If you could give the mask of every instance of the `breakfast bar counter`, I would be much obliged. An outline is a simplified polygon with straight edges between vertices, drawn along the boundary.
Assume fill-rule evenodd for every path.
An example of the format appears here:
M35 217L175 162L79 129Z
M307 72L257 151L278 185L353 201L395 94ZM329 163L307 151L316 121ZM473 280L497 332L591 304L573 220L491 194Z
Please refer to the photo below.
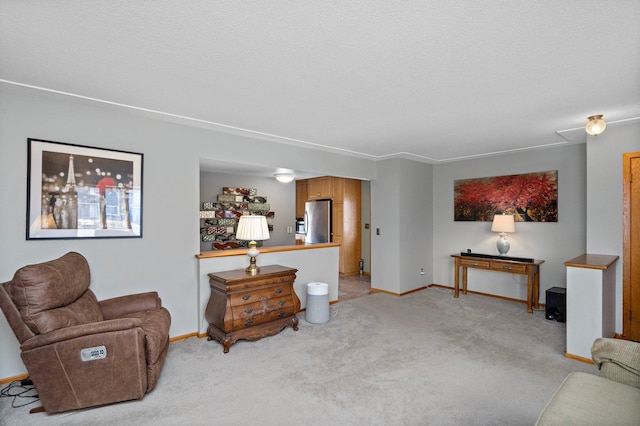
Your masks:
M292 251L307 250L313 250L332 247L340 247L340 243L317 243L315 244L303 244L268 247L258 247L260 254ZM241 255L246 256L247 248L239 248L241 249L217 250L202 252L195 257L199 259L203 259Z

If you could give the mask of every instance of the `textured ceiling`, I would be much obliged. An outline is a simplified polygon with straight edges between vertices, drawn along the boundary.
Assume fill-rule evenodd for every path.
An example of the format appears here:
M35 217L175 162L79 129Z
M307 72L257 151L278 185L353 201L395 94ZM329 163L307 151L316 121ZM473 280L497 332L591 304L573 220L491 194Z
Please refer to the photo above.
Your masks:
M640 0L486 1L379 1L365 0L337 1L171 1L56 1L0 0L0 79L5 83L23 85L159 112L171 119L285 143L343 152L374 159L401 157L434 163L587 140L581 129L588 115L603 114L609 123L640 118Z

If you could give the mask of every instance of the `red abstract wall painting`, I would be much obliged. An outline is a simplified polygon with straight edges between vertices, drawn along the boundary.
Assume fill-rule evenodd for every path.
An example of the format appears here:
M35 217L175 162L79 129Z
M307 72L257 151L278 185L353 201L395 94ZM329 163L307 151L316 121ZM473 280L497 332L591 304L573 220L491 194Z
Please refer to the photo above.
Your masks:
M513 214L516 221L525 222L558 222L558 174L557 170L544 172L458 180L454 181L454 221L492 221L495 214Z

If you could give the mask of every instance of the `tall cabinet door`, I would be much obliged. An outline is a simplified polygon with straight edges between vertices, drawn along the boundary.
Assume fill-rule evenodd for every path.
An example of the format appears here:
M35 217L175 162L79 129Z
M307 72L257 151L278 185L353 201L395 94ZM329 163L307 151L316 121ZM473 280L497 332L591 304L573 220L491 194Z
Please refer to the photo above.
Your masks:
M359 263L362 256L361 249L362 248L361 213L362 204L361 199L361 181L353 179L343 179L344 188L343 201L343 210L342 214L343 218L342 231L342 246L341 261L343 261L343 266L341 273L348 275L359 274Z
M623 298L623 338L631 340L640 341L640 152L623 154Z
M344 256L345 248L343 242L343 229L344 225L343 204L334 202L332 205L332 242L341 244L340 250L339 261L339 273L345 273L345 265Z

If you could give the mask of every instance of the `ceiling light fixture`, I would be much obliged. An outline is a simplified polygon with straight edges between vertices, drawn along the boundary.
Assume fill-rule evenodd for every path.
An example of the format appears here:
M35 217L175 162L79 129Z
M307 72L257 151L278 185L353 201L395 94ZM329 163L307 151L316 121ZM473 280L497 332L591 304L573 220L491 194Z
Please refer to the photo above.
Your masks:
M273 175L275 176L275 177L279 182L286 183L290 182L294 179L295 175L288 173L277 173Z
M606 127L606 123L604 119L603 120L603 115L595 115L589 116L585 128L587 134L591 135L596 136L600 134L604 131Z

